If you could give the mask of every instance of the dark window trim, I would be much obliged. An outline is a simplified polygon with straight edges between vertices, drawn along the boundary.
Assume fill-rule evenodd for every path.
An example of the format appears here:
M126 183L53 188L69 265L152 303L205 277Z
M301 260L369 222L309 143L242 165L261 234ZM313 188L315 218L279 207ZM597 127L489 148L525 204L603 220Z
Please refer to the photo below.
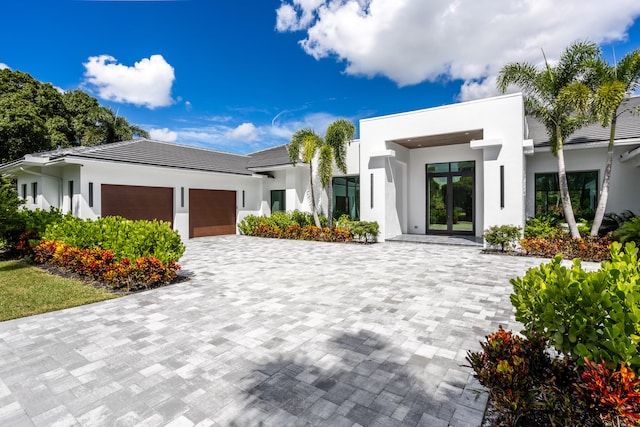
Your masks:
M504 165L501 165L500 168L500 207L503 208L505 207L505 178L504 169L505 169Z
M276 193L280 193L281 195L280 200L282 205L280 210L277 211L284 212L286 211L286 190L282 189L277 189L279 190L271 190L271 194L270 207L273 213L274 198L274 194Z
M549 206L548 199L549 193L557 192L557 197L560 198L559 181L558 172L554 171L550 172L538 172L534 173L534 215L537 215L541 213L549 213ZM570 183L569 176L577 174L595 173L594 183L595 181L594 200L590 200L590 204L592 204L594 213L598 202L600 182L600 169L591 169L587 170L566 171L568 183ZM538 178L546 175L553 176L555 180L554 184L557 184L557 189L541 190L543 189L538 190L537 184ZM541 207L538 213L540 205L538 202L538 192L544 192L546 193L544 211ZM574 212L576 215L580 215L580 207L573 206ZM579 190L569 188L570 193Z

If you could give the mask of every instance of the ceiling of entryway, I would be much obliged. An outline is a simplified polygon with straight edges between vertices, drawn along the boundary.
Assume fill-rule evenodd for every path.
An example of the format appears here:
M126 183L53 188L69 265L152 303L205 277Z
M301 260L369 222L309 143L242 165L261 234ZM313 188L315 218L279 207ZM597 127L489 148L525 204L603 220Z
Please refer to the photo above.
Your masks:
M473 130L470 130L443 134L419 136L408 138L402 138L389 141L410 149L430 147L450 145L463 144L468 143L473 140L483 140L483 129L477 129Z

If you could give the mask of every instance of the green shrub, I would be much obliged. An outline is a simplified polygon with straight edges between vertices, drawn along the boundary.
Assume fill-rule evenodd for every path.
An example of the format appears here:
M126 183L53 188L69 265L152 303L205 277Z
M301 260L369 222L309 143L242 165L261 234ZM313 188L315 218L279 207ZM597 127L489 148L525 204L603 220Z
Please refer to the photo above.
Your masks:
M264 215L260 216L254 215L248 215L241 220L238 227L242 234L250 236L255 235L254 231L261 223L277 230L282 231L293 225L297 225L301 227L311 226L315 226L313 215L310 213L295 210L292 212L273 212L270 216ZM320 213L319 219L323 229L327 226L327 220L325 216Z
M562 232L558 226L557 218L549 215L545 215L529 219L526 223L524 230L524 238L537 238L550 239L558 237Z
M21 232L25 230L20 213L20 206L25 202L19 198L14 185L11 181L0 176L0 247L11 248L15 247L15 245Z
M251 236L254 228L259 224L262 217L251 214L246 216L242 219L238 225L238 228L242 234L246 235Z
M291 213L292 221L297 224L301 227L309 226L311 225L315 225L312 213L300 211L301 210L295 210Z
M346 214L342 214L336 221L335 223L335 227L341 229L349 229L350 226L353 221L352 221L350 216Z
M613 238L618 241L622 243L633 242L640 246L640 217L635 217L623 223L613 234Z
M604 235L608 233L613 232L620 228L622 224L628 221L636 216L631 210L626 210L620 213L606 213L603 218L601 226L599 230L599 235Z
M377 241L379 234L379 226L377 222L359 221L353 221L350 226L349 230L353 235L357 239L362 242L367 243L373 243Z
M510 225L502 225L500 226L492 226L485 230L483 237L490 247L499 247L501 251L509 251L514 248L521 235L521 227Z
M165 264L179 260L185 249L177 232L173 230L168 222L140 220L134 221L118 217L107 217L94 220L88 219L84 220L70 216L66 216L60 221L49 225L42 237L46 240L59 241L69 246L84 249L99 248L112 251L117 260L125 258L132 260L147 256L155 257Z
M585 357L593 361L604 360L611 368L623 362L636 372L640 372L640 355L637 348L640 343L640 265L638 261L638 250L633 243L628 243L622 251L622 244L614 242L610 248L611 261L602 263L601 270L594 272L587 272L582 269L580 261L576 258L570 268L562 266L562 258L559 254L550 263L528 270L524 277L510 280L515 292L509 297L516 310L516 319L525 325L524 333L537 332L548 338L557 351L573 358L578 364L582 364Z

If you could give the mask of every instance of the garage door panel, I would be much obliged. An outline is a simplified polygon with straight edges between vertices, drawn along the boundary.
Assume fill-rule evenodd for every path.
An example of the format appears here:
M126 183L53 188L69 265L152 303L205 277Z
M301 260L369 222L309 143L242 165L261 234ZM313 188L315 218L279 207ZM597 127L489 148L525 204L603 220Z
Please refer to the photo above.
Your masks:
M167 187L134 186L126 185L101 184L101 193L102 216L121 216L128 219L135 220L151 220L156 219L169 222L173 225L173 201L174 199L173 188Z
M217 235L232 234L236 233L236 191L217 190L189 189L189 237L200 237Z

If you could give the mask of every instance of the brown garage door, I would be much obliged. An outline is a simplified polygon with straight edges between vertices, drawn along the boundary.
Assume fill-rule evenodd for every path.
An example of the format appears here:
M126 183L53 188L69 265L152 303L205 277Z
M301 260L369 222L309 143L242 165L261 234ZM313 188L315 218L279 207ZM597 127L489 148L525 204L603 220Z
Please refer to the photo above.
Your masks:
M189 237L198 237L229 234L236 234L236 191L189 189Z
M143 219L150 220L157 219L173 223L173 188L161 187L137 186L102 184L101 189L102 216L121 216L132 220Z

